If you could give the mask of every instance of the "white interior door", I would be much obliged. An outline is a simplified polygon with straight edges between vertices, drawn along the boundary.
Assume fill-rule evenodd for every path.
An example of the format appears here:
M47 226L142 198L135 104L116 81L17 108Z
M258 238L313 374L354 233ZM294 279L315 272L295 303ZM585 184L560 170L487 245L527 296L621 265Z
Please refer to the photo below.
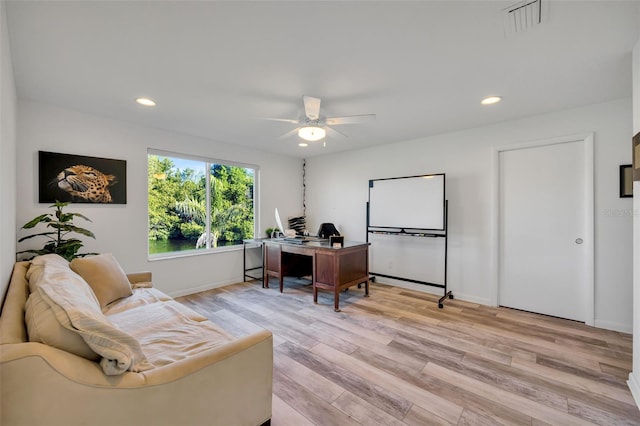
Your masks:
M593 314L589 312L593 291L593 251L592 158L587 149L593 149L583 140L578 140L499 151L499 305L581 321L588 321Z

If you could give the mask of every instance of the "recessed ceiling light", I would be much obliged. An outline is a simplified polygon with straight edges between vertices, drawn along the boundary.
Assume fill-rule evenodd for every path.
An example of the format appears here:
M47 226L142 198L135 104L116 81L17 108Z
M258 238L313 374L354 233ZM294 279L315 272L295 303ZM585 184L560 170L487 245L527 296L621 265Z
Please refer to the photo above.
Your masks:
M156 103L152 100L148 98L138 97L140 98L136 98L136 102L141 105L151 107L156 106Z
M308 143L302 142L301 142L297 145L300 147L308 147Z
M499 96L489 96L482 99L481 104L484 105L489 105L497 103L501 101L503 99Z

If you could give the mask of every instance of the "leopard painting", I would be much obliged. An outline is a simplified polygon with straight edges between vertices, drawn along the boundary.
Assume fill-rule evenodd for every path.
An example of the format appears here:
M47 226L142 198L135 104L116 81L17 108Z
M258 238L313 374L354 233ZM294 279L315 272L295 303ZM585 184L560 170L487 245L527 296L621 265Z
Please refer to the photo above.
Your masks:
M85 200L88 202L99 203L112 203L112 197L108 187L117 182L115 175L107 175L94 168L83 165L75 165L66 168L57 175L56 181L59 188L69 193L72 197Z

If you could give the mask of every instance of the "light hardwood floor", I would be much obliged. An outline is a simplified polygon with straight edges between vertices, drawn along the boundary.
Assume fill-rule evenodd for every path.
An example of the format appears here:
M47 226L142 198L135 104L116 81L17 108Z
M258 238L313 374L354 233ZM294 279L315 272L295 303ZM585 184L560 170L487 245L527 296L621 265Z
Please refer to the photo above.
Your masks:
M272 330L274 337L273 425L468 425L577 425L588 424L611 425L640 425L640 415L626 384L631 365L632 335L589 327L580 323L503 308L493 308L457 300L448 300L444 309L437 309L437 297L396 287L372 284L370 298L363 298L364 290L355 288L341 294L341 312L333 312L333 295L321 292L318 305L313 304L311 287L306 280L286 280L284 293L280 294L275 284L264 290L259 282L243 283L184 297L178 299L223 327L233 335L241 336L262 328Z

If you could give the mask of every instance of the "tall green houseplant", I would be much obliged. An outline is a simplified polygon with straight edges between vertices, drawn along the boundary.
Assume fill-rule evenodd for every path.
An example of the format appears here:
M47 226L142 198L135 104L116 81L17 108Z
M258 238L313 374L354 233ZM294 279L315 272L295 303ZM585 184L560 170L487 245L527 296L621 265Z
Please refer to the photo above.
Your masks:
M40 215L23 225L21 229L31 229L40 224L45 224L46 228L51 230L30 235L20 238L17 242L21 242L36 237L46 237L49 241L40 249L30 249L21 251L16 254L31 253L36 255L41 255L55 253L70 261L75 258L97 253L89 253L79 254L78 251L83 246L83 242L77 238L66 238L71 234L75 233L90 237L95 239L95 235L89 230L74 225L73 221L75 217L79 217L90 222L92 221L85 216L79 213L69 213L62 211L70 202L60 202L56 201L50 208L55 208L54 212Z

